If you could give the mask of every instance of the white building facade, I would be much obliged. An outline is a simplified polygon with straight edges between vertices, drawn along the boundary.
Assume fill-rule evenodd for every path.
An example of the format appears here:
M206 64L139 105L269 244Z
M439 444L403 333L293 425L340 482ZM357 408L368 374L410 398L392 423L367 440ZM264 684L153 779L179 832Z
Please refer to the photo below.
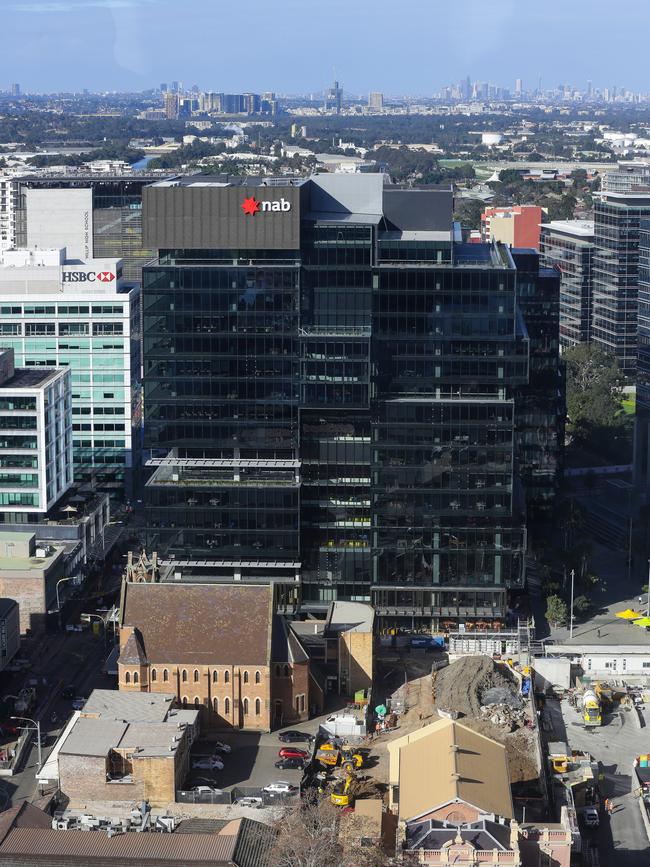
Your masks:
M0 348L0 514L9 519L20 514L45 514L73 484L72 407L71 402L71 370L65 369L14 368L14 350Z
M94 490L104 490L119 500L132 497L134 455L140 454L134 446L134 429L140 428L139 341L139 288L122 280L121 259L66 260L66 249L48 250L10 250L0 254L0 345L14 349L16 365L30 368L51 367L69 367L71 375L75 484L90 484Z

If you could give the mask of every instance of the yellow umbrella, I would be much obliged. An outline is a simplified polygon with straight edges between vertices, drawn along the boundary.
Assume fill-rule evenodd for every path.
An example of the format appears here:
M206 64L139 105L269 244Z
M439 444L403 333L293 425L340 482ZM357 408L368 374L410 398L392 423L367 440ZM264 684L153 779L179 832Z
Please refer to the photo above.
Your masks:
M644 616L643 615L629 608L625 610L617 613L616 612L616 617L627 620L636 620Z
M634 621L633 625L641 627L646 628L650 627L650 618L645 616Z

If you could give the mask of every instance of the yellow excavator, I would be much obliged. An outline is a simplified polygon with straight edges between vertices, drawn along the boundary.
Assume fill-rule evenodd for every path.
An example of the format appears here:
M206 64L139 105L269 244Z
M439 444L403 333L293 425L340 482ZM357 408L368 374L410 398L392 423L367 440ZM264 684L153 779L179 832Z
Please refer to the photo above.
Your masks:
M354 802L354 797L350 792L351 785L356 778L352 769L347 769L345 780L340 780L334 787L330 796L331 803L336 806L344 807L349 806Z
M338 748L330 742L325 742L316 753L316 758L323 766L333 768L340 765L347 771L357 770L363 767L363 757L361 753L354 751L354 749L350 744L344 743Z

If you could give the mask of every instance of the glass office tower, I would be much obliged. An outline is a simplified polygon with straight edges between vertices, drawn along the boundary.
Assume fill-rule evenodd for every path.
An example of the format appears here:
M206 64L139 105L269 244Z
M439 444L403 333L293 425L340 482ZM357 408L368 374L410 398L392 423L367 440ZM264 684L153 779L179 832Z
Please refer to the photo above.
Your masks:
M650 217L650 193L645 192L613 193L605 192L594 206L595 249L593 259L593 306L591 340L603 350L615 356L622 371L630 377L635 375L637 356L637 306L640 220Z
M144 198L144 242L159 249L158 260L145 268L143 276L145 437L150 473L145 495L149 549L157 551L178 580L274 582L277 601L319 613L335 599L373 602L384 626L439 627L446 622L504 622L508 589L523 587L527 520L517 425L518 407L529 381L529 336L517 297L517 271L510 251L498 245L465 245L453 226L451 190L386 188L380 175L326 176L251 185L190 178L149 186Z

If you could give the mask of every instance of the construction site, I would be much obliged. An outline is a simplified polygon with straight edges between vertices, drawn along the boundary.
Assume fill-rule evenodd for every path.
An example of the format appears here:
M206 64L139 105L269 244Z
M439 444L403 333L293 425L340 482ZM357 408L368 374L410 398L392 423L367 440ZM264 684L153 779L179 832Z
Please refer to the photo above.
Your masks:
M397 715L398 727L395 731L387 728L375 737L372 747L376 765L367 772L379 782L386 782L388 773L387 746L392 739L412 732L441 718L457 719L465 725L505 745L513 797L517 806L524 808L529 816L541 811L545 800L545 778L536 713L528 669L506 661L498 661L487 655L462 656L451 662L446 653L428 654L403 650L393 653L383 653L380 659L377 680L377 694L381 689L387 707Z

